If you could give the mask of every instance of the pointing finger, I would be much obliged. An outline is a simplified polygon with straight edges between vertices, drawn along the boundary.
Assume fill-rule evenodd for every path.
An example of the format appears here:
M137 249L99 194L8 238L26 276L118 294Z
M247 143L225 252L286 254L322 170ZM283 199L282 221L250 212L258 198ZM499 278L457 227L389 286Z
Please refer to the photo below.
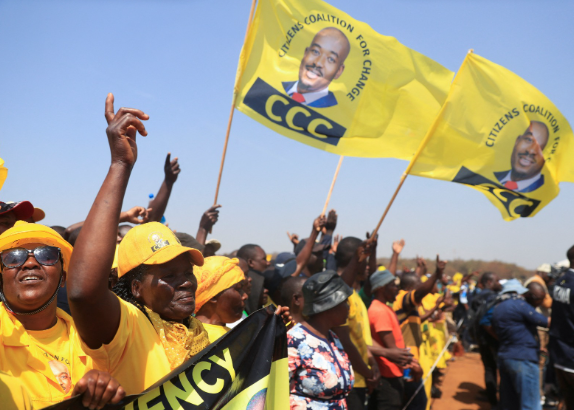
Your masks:
M168 152L167 157L166 155L165 166L171 165L170 164L171 153Z
M108 123L108 124L112 121L115 116L114 111L114 97L112 93L108 93L105 103L105 117Z

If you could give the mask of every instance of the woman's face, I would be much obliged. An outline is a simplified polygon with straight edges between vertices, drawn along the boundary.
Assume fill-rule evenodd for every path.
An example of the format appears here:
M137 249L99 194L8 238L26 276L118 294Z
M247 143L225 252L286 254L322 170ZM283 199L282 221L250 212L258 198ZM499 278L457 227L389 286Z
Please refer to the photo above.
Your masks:
M331 313L329 315L333 322L332 327L344 325L346 323L349 313L349 307L348 300L346 300L325 312Z
M16 311L23 312L36 310L44 305L52 296L56 292L60 279L60 275L65 275L62 269L62 265L60 260L55 264L51 266L45 266L38 263L33 255L29 255L25 263L21 266L9 269L3 266L2 275L2 289L9 305ZM38 247L47 245L40 243L32 243L20 246L20 247L32 250Z
M165 320L181 322L194 313L195 307L195 294L197 287L197 280L193 273L193 265L190 260L189 254L185 253L164 264L154 265L148 265L148 268L141 282L137 280L132 281L132 293L136 299L158 314Z
M216 311L218 315L223 323L233 323L240 319L245 306L245 301L248 296L245 290L247 282L248 281L244 280L237 283L220 294L217 299L217 304Z

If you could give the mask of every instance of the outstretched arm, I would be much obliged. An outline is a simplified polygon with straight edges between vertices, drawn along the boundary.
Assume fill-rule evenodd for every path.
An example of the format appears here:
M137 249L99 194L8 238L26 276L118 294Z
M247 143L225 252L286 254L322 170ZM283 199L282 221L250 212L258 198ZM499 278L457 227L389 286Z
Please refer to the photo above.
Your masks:
M324 216L320 216L314 220L311 234L300 253L296 258L296 262L297 266L295 272L291 276L297 277L303 270L309 261L314 246L319 232L325 226L326 220Z
M415 291L414 296L415 303L420 304L423 298L432 291L437 280L439 280L442 278L446 265L446 261L440 260L437 254L436 263L436 270L425 283L420 283Z
M151 208L150 217L150 221L155 221L160 222L163 215L164 215L171 193L173 185L176 181L181 170L180 169L177 156L174 160L171 160L171 153L168 153L164 165L165 178L155 198L150 202L149 207Z
M132 168L137 158L136 132L144 136L148 134L141 120L148 120L148 115L137 109L120 108L115 115L113 106L114 98L111 93L107 96L105 114L108 125L106 131L111 153L111 164L107 175L94 202L78 238L70 263L67 288L70 307L78 332L88 347L94 349L111 342L117 331L120 321L121 311L118 299L108 288L108 279L115 252L117 230L122 203Z
M219 209L222 205L214 205L204 212L201 218L198 231L196 236L196 240L204 246L209 232L210 233L213 226L218 220L219 213Z
M402 251L404 247L405 243L404 239L401 239L401 240L393 242L392 247L393 254L392 254L388 270L394 275L396 275L396 273L398 262L399 256Z

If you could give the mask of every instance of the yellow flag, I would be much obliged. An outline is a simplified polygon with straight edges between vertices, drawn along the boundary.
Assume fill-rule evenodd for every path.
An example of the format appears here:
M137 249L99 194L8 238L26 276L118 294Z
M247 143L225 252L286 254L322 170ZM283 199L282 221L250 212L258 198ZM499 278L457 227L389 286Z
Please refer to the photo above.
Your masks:
M453 82L447 100L427 136L428 140L415 162L410 174L456 182L468 185L484 193L500 211L505 220L534 216L559 193L559 181L574 182L574 136L568 122L552 102L536 88L512 72L473 53L469 52Z
M7 177L8 170L4 165L4 160L0 158L0 189L1 189Z
M378 34L367 24L356 20L339 10L320 0L260 0L248 36L241 53L234 92L235 104L239 110L277 132L302 143L337 154L349 156L411 158L439 110L448 92L453 73L427 57L402 45L394 38Z

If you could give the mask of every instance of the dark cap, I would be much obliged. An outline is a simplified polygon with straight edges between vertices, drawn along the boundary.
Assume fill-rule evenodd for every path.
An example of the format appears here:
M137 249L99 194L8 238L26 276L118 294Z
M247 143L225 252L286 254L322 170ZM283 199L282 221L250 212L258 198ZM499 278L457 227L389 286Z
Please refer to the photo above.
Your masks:
M8 203L0 202L0 215L10 212L13 212L17 220L26 220L30 218L34 213L34 207L30 202L26 201L19 202L12 202Z
M175 235L183 246L195 249L197 249L202 252L204 251L205 246L200 243L192 236L186 233L180 232L176 232Z
M334 270L328 270L317 273L310 277L304 284L302 289L304 298L304 302L303 315L307 316L311 316L318 313L326 311L334 307L347 300L353 291Z
M319 253L329 249L331 244L327 243L315 243L312 250L312 253ZM303 239L301 240L300 240L295 249L295 255L299 255L299 254L303 249L307 241L307 239Z

